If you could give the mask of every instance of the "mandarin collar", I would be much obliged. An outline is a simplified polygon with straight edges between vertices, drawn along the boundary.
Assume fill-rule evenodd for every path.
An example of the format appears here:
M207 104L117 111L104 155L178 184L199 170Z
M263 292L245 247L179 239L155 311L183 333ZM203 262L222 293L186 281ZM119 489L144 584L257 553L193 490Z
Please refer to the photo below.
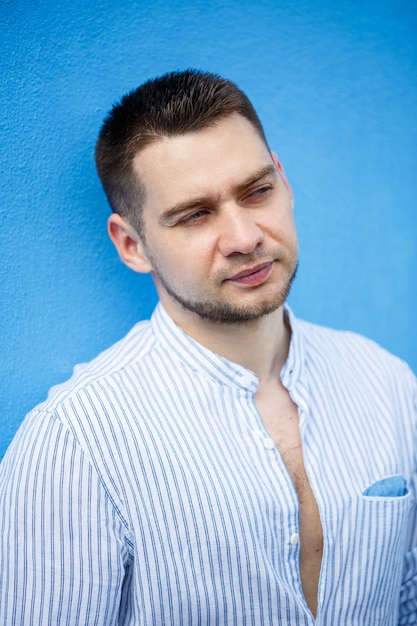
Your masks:
M179 327L167 313L160 301L156 307L151 317L152 328L158 341L163 349L168 349L176 354L179 359L183 361L190 367L204 376L213 380L218 383L231 387L248 390L254 393L258 386L258 378L253 371L233 362L203 346L192 338ZM297 328L297 321L289 307L285 305L284 309L291 328L291 337L288 358L281 371L281 380L287 388L294 385L295 381L301 374L302 360L302 346L300 334Z

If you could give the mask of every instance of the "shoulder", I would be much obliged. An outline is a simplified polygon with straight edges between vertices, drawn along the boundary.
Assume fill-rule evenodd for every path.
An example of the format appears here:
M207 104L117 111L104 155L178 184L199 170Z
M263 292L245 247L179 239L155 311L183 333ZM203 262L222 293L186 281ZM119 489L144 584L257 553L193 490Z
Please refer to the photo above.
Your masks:
M399 381L403 384L416 388L416 378L407 363L384 348L374 341L360 334L354 332L334 329L301 320L296 320L297 328L302 338L305 348L306 358L312 361L326 363L329 368L334 368L345 373L352 375L383 380L395 385Z
M296 321L297 329L303 337L304 342L308 348L323 353L343 355L352 353L358 357L362 354L374 358L387 360L393 363L398 364L403 363L400 359L386 350L376 342L358 333L346 330L338 330L303 320L297 319Z
M76 395L84 389L90 387L105 385L107 381L119 375L134 364L140 364L154 348L156 342L151 323L147 320L138 323L121 339L101 353L89 362L76 365L70 378L66 381L51 388L47 400L41 405L49 411L53 411L70 397Z
M90 362L77 365L70 379L63 383L52 387L45 401L35 407L28 413L17 434L12 445L10 458L16 458L16 451L37 450L40 446L46 455L64 455L64 450L73 448L79 454L93 464L103 483L107 485L111 483L111 477L106 472L106 468L112 466L111 461L122 456L125 452L122 448L126 429L138 415L136 399L132 403L131 396L143 397L145 387L141 373L146 370L149 359L154 354L164 350L155 336L150 320L137 323L126 336L101 353Z

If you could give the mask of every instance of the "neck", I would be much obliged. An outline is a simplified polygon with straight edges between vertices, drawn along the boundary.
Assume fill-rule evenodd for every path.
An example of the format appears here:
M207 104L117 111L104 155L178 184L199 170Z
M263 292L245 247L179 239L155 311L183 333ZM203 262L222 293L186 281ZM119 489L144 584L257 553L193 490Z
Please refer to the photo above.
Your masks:
M278 310L257 320L239 324L220 324L203 319L188 311L179 316L168 309L169 314L182 330L202 345L231 361L239 364L255 373L260 382L266 382L270 379L278 377L288 355L291 332L289 325L284 315L283 306Z

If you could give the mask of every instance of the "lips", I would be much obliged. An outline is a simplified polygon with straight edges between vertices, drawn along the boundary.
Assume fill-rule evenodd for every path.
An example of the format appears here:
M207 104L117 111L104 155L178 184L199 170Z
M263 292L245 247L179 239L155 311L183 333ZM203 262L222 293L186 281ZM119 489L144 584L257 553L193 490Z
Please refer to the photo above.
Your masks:
M250 268L248 268L230 277L228 280L234 282L250 286L256 286L264 282L268 278L272 268L272 262L266 262Z

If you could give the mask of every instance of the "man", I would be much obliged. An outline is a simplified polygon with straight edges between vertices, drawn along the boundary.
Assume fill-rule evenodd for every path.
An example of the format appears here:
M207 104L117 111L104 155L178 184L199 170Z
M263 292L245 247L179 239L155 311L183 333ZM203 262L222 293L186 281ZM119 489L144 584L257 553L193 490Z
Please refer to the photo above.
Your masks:
M124 97L105 120L96 148L97 168L114 213L109 217L109 233L124 263L136 272L151 272L161 301L149 322L138 323L126 337L89 364L77 367L70 382L54 388L45 402L30 413L3 461L0 485L3 571L0 614L5 624L190 625L388 625L417 623L416 434L416 380L406 365L371 342L357 335L333 331L297 320L285 303L298 262L291 189L276 155L269 150L260 121L246 96L232 83L211 74L189 71L169 74L149 82Z

